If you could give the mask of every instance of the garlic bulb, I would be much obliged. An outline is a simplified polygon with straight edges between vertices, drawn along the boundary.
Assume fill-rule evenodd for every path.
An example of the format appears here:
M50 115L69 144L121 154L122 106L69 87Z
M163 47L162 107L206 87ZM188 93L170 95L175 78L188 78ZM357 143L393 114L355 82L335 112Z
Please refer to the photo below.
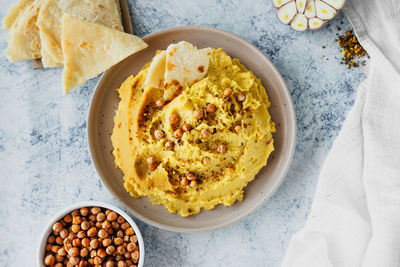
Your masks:
M330 20L336 16L339 10L343 7L345 0L272 0L275 7L276 7L278 19L284 24L290 25L293 29L297 31L314 30L319 28L326 24Z

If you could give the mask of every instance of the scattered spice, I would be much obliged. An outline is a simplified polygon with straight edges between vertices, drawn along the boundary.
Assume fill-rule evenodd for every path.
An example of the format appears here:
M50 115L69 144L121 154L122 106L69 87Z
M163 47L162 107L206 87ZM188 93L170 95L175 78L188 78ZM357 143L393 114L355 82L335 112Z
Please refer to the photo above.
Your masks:
M367 55L367 53L358 41L352 30L347 30L345 34L346 35L339 35L337 41L342 51L341 52L343 56L343 58L341 64L343 64L347 65L349 69L352 67L359 67L359 63L358 63L354 60L357 58L363 57Z

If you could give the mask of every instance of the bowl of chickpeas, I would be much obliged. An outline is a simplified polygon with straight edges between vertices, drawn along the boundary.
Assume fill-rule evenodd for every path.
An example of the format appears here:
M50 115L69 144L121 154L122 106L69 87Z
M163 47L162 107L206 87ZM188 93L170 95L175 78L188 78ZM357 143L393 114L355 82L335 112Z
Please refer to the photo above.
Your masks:
M66 208L52 219L43 232L39 247L38 266L50 266L54 267L71 266L77 266L81 267L90 266L121 267L142 267L144 263L144 244L142 236L138 227L128 214L113 205L106 203L94 201L80 202Z

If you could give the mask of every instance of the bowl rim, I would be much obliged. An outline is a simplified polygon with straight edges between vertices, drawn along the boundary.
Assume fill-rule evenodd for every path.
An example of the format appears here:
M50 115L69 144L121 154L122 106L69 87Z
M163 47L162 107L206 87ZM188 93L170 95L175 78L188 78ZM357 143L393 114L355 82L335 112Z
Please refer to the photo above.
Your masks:
M62 218L66 215L74 210L79 209L85 207L100 207L112 210L116 212L124 218L133 228L138 239L139 249L139 260L137 266L142 267L144 266L144 260L145 254L144 241L141 233L139 228L131 216L121 209L116 206L109 203L98 201L82 201L70 205L64 208L52 217L46 225L42 231L39 243L38 250L38 266L46 267L43 263L44 258L45 254L45 248L47 241L47 239L51 232L51 228L53 224Z
M291 165L297 141L296 139L297 133L297 121L293 101L288 88L282 76L279 71L269 58L259 49L253 44L239 36L230 32L220 29L207 26L190 25L188 26L180 26L168 28L145 35L142 39L145 41L150 38L170 32L186 30L199 30L208 31L220 34L233 39L238 42L250 48L261 58L269 63L273 73L280 81L284 95L287 100L287 109L289 121L293 132L288 141L292 145L288 146L289 152L283 167L280 171L279 179L277 179L270 191L270 194L260 201L245 213L229 221L215 225L199 228L192 228L190 229L167 225L154 221L143 216L137 212L124 202L121 197L112 190L108 180L103 179L95 158L95 146L93 140L90 135L94 126L90 119L95 108L93 99L94 100L99 93L98 88L105 78L106 74L113 70L111 68L102 74L96 85L90 101L87 117L87 125L86 132L88 140L88 144L91 161L97 174L106 187L122 206L131 212L138 219L148 224L164 230L175 232L184 233L207 232L223 228L238 222L246 217L255 211L268 201L275 193L285 178Z

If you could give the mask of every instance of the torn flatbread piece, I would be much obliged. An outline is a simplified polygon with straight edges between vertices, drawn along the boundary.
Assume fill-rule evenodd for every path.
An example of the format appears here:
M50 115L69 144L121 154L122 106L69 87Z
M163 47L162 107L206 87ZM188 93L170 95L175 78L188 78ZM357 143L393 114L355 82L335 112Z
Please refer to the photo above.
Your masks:
M3 19L2 24L3 29L9 30L14 22L17 18L20 12L25 9L27 5L32 3L34 1L32 0L20 0L13 6L12 6L7 14Z
M10 61L12 62L21 60L25 60L39 58L41 57L40 48L41 50L40 42L39 31L35 23L40 9L43 2L42 0L37 0L28 4L23 7L14 21L10 29L8 36L8 40L7 55Z
M89 1L73 0L45 0L45 1L41 9L36 23L40 30L41 46L42 63L44 67L58 67L63 65L64 61L61 45L61 35L63 14L66 13L83 20L95 23L121 31L123 31L123 28L118 4L119 0L93 0Z
M67 93L75 87L98 75L127 57L147 47L147 44L139 37L116 30L94 23L83 21L65 13L63 20L62 29L62 46L64 57L64 67L62 77L63 93Z
M209 65L209 57L210 49L198 49L188 42L182 41L178 43L169 45L166 51L166 69L164 79L164 88L165 86L164 97L165 100L170 100L180 93L184 88L186 86L190 86L195 82L205 77L207 73Z
M145 81L145 86L159 89L163 88L165 71L166 59L166 51L162 51L154 57L148 69L147 75Z

